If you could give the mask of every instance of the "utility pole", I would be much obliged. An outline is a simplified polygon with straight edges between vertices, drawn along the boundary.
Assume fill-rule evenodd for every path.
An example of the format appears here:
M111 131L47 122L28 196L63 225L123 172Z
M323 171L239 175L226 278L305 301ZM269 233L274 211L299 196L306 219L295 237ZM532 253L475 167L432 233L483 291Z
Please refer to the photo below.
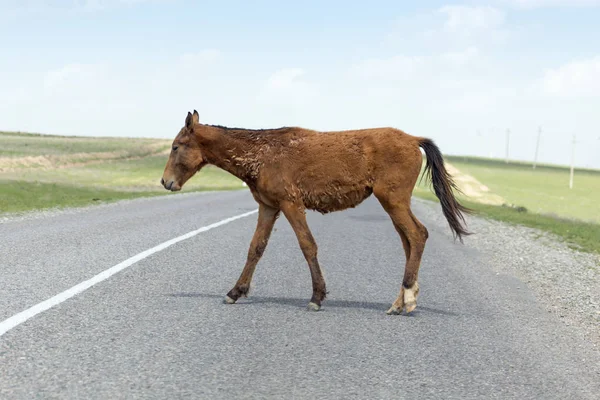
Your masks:
M537 164L539 147L541 134L542 134L542 130L541 125L538 129L537 141L536 142L535 156L533 165L533 169L535 169Z
M509 159L509 151L510 133L510 129L507 129L506 132L506 154L505 161L508 165Z
M571 190L573 186L574 170L575 149L576 140L576 136L574 133L573 137L572 146L571 162L570 175L569 187Z

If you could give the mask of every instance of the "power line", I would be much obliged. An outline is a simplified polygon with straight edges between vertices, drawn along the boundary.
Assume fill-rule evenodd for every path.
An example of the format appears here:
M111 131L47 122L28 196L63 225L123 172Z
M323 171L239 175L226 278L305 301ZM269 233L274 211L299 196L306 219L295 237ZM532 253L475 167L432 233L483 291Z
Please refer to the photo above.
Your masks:
M533 169L535 169L537 164L539 148L540 140L542 132L542 130L541 125L538 129L537 141L536 142L535 156L533 165Z
M507 129L506 132L506 152L505 161L508 165L509 159L509 152L510 134L510 129Z
M576 140L576 136L574 133L572 143L571 166L570 169L570 176L569 187L571 190L573 186L574 172L574 168L575 150Z

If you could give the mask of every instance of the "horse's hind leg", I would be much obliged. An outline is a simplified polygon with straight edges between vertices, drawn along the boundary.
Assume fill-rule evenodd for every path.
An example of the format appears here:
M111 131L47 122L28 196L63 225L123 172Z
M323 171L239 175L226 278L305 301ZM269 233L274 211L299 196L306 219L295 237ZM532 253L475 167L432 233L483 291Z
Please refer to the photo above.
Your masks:
M410 194L398 195L397 196L393 190L389 192L385 191L375 193L382 206L390 216L396 229L401 237L407 260L400 292L397 298L387 313L390 314L400 314L404 308L408 314L416 308L416 301L419 290L418 279L418 275L421 259L428 236L427 230L414 215L410 209Z
M247 296L252 278L255 268L261 257L267 245L275 222L279 214L279 210L271 208L263 204L259 204L259 210L257 226L250 245L248 252L247 260L244 268L236 284L228 293L225 299L226 302L231 304L236 302L240 296Z

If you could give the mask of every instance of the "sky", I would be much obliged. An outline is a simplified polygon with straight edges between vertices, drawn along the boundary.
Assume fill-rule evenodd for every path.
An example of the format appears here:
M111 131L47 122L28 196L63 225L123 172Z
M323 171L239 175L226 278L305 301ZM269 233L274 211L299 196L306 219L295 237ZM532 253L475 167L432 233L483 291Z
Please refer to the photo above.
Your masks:
M0 130L8 130L68 135L173 138L183 125L187 112L197 109L202 123L249 128L297 126L318 130L337 130L392 126L411 134L434 139L445 154L505 157L508 137L509 159L532 161L540 128L539 162L569 165L575 140L575 166L600 168L600 0L383 1L285 1L83 0L0 0Z

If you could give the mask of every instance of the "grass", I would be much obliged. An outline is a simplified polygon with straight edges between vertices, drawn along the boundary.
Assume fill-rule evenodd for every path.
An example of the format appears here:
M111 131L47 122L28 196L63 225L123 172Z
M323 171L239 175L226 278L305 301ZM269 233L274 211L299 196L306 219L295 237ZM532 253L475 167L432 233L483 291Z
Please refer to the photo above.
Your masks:
M556 235L565 241L568 246L573 249L586 252L600 254L600 224L564 219L546 215L534 214L527 211L512 207L490 205L461 200L461 204L475 211L474 215L513 224L536 228ZM434 194L429 191L418 189L414 193L415 196L429 200L438 201Z
M51 136L31 134L0 132L0 213L15 212L52 208L73 207L139 197L170 194L159 184L168 156L169 141L156 139L120 138L92 138ZM227 190L244 188L240 180L224 171L210 166L205 168L185 184L184 191Z
M20 180L0 180L0 214L54 208L80 207L96 203L106 203L120 200L171 194L157 184L150 190L147 186L129 187L125 189L103 187L102 185L91 185L85 186L59 182L26 181ZM228 190L241 189L242 185L234 178L230 178L219 170L206 168L190 180L190 185L185 186L184 192L191 192L213 190Z
M55 183L49 183L14 181L0 181L0 210L7 213L46 209L56 207L60 208L67 207L78 207L101 202L110 202L125 199L129 199L142 196L148 196L157 195L154 193L147 193L120 191L102 189L91 187L78 187Z
M91 163L81 166L76 166L65 168L33 169L15 170L11 172L12 179L29 182L40 182L83 187L92 187L110 190L117 190L133 192L140 192L163 191L160 182L168 155L153 155L138 159L130 159L110 160L99 163ZM242 184L240 180L224 171L214 167L209 166L204 168L184 186L184 191L230 189L241 188Z
M71 156L81 154L107 153L111 152L129 157L146 155L151 148L155 151L158 146L163 150L169 148L170 141L164 140L138 138L134 139L124 138L72 137L29 134L20 133L0 132L0 158L9 157L14 158L18 157L57 156Z
M600 171L589 170L576 173L576 184L572 192L568 188L568 168L553 166L538 166L534 172L530 166L517 163L506 164L502 161L479 159L468 157L445 157L447 161L464 173L472 175L510 203L501 206L478 203L463 195L457 196L462 204L474 210L476 215L500 221L539 229L556 235L561 238L573 249L593 253L600 254L600 197ZM414 195L421 198L438 201L424 178L415 188ZM564 184L565 174L567 179Z
M506 203L526 207L530 212L538 214L551 215L561 218L576 219L587 222L600 223L600 171L590 170L575 170L573 189L569 189L569 169L561 166L537 166L535 170L530 165L515 162L506 164L502 161L468 157L445 157L448 161L462 172L471 175L484 184L494 193L505 199Z

